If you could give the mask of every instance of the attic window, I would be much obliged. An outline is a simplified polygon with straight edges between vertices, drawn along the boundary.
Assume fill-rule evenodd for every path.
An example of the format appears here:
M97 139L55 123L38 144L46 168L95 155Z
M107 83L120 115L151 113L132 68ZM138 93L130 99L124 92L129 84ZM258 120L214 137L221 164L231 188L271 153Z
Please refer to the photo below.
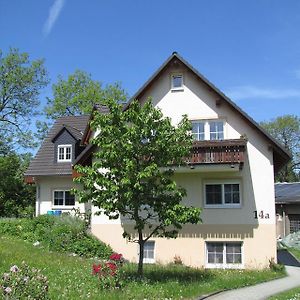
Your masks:
M175 74L171 76L171 89L174 90L183 90L183 75L181 74Z
M57 155L58 155L57 160L59 162L70 162L72 158L72 145L59 145Z

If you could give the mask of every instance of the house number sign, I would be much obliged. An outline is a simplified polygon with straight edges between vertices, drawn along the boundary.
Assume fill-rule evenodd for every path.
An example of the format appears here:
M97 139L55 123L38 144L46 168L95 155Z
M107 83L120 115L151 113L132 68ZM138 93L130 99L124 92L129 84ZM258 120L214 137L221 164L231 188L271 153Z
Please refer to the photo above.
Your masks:
M254 218L257 219L268 219L270 218L269 213L265 213L262 209L260 212L256 211L252 212L254 213Z

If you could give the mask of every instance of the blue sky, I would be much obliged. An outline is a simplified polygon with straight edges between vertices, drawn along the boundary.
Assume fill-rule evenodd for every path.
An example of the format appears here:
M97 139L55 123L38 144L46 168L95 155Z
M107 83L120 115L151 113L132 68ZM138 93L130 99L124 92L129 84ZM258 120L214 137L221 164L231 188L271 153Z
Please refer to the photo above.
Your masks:
M173 1L163 0L92 0L86 1L72 0L0 0L0 48L5 52L11 47L17 47L23 52L28 52L32 59L44 58L53 84L59 74L66 76L78 69L90 72L93 78L104 83L121 82L126 91L132 96L173 51L177 51L182 56L257 121L268 120L284 114L293 114L300 115L300 1L296 0L283 1L279 0L205 0ZM51 96L51 85L41 94L41 101L45 104L45 96Z

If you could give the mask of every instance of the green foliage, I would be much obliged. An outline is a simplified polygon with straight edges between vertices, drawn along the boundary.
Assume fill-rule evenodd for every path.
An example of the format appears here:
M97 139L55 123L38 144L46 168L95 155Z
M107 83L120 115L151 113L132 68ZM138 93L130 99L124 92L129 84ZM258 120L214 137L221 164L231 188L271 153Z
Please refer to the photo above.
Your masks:
M19 265L24 260L31 266L42 270L42 273L48 278L49 284L49 295L50 299L62 300L67 299L101 299L105 300L122 299L195 299L207 294L225 289L229 289L252 285L284 276L284 272L275 272L269 269L260 271L250 270L214 270L196 269L178 265L165 266L157 265L145 265L144 276L142 280L136 275L136 264L124 264L122 276L123 286L121 290L115 289L102 290L99 284L99 279L91 274L91 266L94 260L77 257L72 257L63 253L51 252L39 247L34 247L30 244L23 241L0 236L0 251L1 255L0 266L0 274L5 272L14 264Z
M0 220L0 234L18 237L31 242L39 241L43 245L54 251L63 252L74 253L81 256L107 258L112 252L111 248L90 235L86 233L85 222L77 218L65 215L58 217L56 216L42 215L32 219L4 219Z
M293 156L292 161L287 164L276 176L276 180L280 182L291 182L300 180L300 117L293 115L285 115L268 122L262 122L261 125L277 140L287 149L291 152Z
M27 168L29 161L30 156L26 155L19 156L12 153L6 156L0 156L0 217L17 217L21 216L26 217L32 217L34 213L35 197L35 187L25 184L23 176L23 171Z
M38 97L41 89L48 84L48 80L47 73L44 67L43 60L38 60L30 61L28 53L21 53L16 49L11 48L5 56L0 49L0 140L5 141L3 145L5 148L8 143L14 146L17 144L24 147L33 146L32 140L32 135L28 128L31 121L32 117L37 111L39 103Z
M48 98L47 106L45 109L47 117L54 119L61 116L75 115L88 114L92 112L93 105L97 103L102 103L102 101L108 97L113 97L123 102L126 101L127 97L125 93L121 88L119 84L109 85L103 89L100 82L92 80L91 75L81 70L76 70L73 74L69 75L65 81L62 77L59 77L58 82L52 86L53 94L53 98Z
M14 264L10 269L10 271L3 274L2 278L0 278L0 293L4 298L8 300L12 299L37 299L41 300L45 299L49 299L48 294L48 282L47 277L43 275L39 269L33 268L30 267L23 262L20 268Z
M97 135L92 141L101 150L94 154L95 160L92 166L76 168L83 176L76 179L85 187L77 192L81 201L86 202L92 199L93 205L101 208L110 219L115 219L120 216L133 221L135 225L134 241L138 242L140 246L140 259L139 272L141 273L144 243L153 236L166 237L176 237L183 224L190 223L194 224L200 222L200 208L189 207L182 205L182 200L186 193L185 189L177 185L174 179L174 168L185 165L184 158L189 155L192 144L192 137L189 132L192 126L185 115L177 127L172 126L170 118L164 118L162 112L154 107L149 100L142 106L135 100L125 112L121 105L113 98L108 98L105 103L110 111L106 114L95 112L91 125L94 130L101 127L101 134ZM123 236L130 239L132 233L124 232Z

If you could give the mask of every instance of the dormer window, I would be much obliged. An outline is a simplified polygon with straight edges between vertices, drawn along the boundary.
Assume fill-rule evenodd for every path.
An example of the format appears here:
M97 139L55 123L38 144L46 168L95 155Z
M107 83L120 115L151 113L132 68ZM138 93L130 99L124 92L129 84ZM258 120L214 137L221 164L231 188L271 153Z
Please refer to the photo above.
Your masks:
M57 161L60 162L70 162L72 159L72 145L58 145L58 154Z
M174 90L183 90L183 75L181 74L173 74L171 77L171 89Z

